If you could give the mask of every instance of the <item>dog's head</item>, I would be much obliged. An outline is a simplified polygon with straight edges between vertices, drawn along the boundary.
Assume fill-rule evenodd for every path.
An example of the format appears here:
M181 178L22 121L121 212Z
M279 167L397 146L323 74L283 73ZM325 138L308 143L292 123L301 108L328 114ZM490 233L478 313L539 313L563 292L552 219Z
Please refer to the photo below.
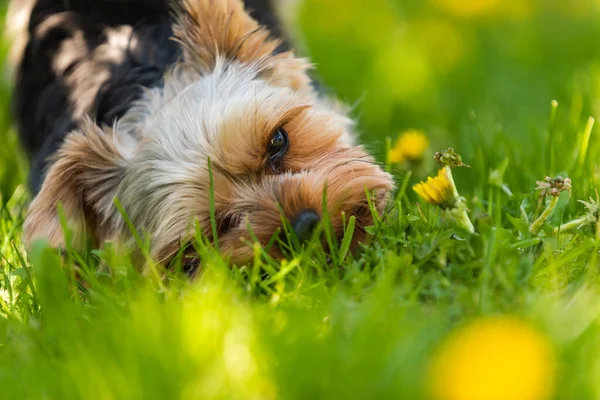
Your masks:
M81 129L69 134L46 178L41 191L32 203L25 227L27 241L42 237L55 246L63 245L64 238L56 208L59 201L77 238L89 232L97 243L130 236L128 228L114 202L117 197L135 229L150 235L153 256L162 261L170 259L193 235L193 220L197 221L206 236L212 237L210 207L214 204L219 247L239 263L251 259L252 251L240 238L250 238L249 231L264 245L282 225L282 213L301 239L308 237L326 208L336 235L343 235L342 214L357 216L354 244L363 238L365 227L373 222L366 197L369 192L377 209L381 212L394 182L354 140L351 121L341 112L315 94L306 73L309 64L289 52L275 54L278 43L246 13L239 0L186 0L176 14L175 35L184 50L183 60L165 77L164 87L152 89L112 128L100 128L91 121L83 122ZM328 198L323 202L325 187Z

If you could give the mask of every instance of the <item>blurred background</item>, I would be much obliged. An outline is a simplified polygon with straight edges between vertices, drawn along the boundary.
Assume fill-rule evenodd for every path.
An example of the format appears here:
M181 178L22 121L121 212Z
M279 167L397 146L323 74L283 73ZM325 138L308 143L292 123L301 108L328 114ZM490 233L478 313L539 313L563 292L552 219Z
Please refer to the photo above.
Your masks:
M546 142L551 100L558 100L557 128L552 150L559 162L543 170L542 174L559 174L569 170L565 148L571 150L588 117L600 115L600 0L300 0L296 13L303 48L312 58L323 81L343 100L352 105L365 141L381 153L384 138L410 128L422 129L429 137L433 151L451 146L456 148L467 162L480 167L482 181L487 182L487 172L506 157L510 158L512 167L531 170L532 163L545 163L544 154L550 153ZM533 182L544 175L516 179L511 183L517 191L531 191ZM595 170L586 176L598 178Z
M469 120L472 111L486 128L502 129L510 137L518 139L520 131L530 129L529 123L546 122L551 99L569 107L573 118L597 113L600 104L594 102L598 89L600 37L600 2L595 0L371 0L304 0L299 2L300 26L305 45L323 79L341 98L355 106L365 131L376 140L405 128L422 128L441 138L460 136L461 124Z
M569 142L584 124L588 115L599 115L600 65L600 0L277 0L296 36L296 42L302 53L310 55L316 65L319 77L332 93L351 106L364 139L382 158L384 138L409 128L422 129L429 137L435 150L452 145L468 160L484 162L478 149L483 145L493 148L495 160L484 160L492 165L510 155L513 165L521 160L535 161L541 152L552 98L560 104L559 118L567 122L559 140ZM9 83L5 75L0 85L0 186L3 193L11 193L24 178L25 164L22 155L15 150L16 136L10 129L9 108ZM7 0L0 0L2 9L6 8Z

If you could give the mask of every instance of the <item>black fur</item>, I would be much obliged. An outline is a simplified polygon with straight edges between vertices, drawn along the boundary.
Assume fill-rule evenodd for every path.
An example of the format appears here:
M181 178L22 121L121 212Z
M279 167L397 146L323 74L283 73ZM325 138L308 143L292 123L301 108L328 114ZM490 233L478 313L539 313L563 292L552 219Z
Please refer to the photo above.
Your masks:
M30 187L34 195L40 189L50 156L56 152L69 132L77 127L82 117L89 116L101 124L111 124L123 115L140 95L143 87L161 86L164 71L177 60L181 53L179 46L172 39L169 0L36 0L32 10L28 28L29 38L18 69L14 100L14 109L20 132L21 141L31 160ZM254 18L266 26L276 35L281 37L281 30L269 0L246 0L247 6ZM288 48L285 43L280 49Z

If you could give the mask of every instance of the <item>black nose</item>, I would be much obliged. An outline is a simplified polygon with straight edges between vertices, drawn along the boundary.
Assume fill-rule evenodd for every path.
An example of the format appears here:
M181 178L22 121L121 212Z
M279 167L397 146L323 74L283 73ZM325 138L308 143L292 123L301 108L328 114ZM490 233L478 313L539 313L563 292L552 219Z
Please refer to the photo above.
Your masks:
M313 210L302 210L291 223L293 230L301 243L309 240L314 230L320 221L320 217L318 213Z

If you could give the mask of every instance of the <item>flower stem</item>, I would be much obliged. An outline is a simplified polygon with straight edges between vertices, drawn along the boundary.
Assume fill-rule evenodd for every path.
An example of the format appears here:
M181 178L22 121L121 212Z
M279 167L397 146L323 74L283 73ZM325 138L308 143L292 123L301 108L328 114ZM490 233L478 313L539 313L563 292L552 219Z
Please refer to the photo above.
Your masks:
M474 227L465 209L467 205L461 204L461 207L451 213L455 221L462 227L472 234L475 232ZM455 199L461 199L455 184L452 173L452 170L450 166L447 165L443 167L449 180L451 184L453 195ZM464 203L464 199L462 199L462 203Z
M593 221L590 221L588 216L587 215L565 223L554 229L555 234L556 233L560 231L561 232L565 232L576 228L584 224L592 222Z
M474 227L466 211L461 211L461 212L454 214L454 218L458 224L472 234L475 232Z
M457 198L459 197L459 193L458 192L453 178L452 171L451 167L447 165L443 167L443 168L451 184L451 185L453 192L454 197Z
M552 196L551 200L546 208L542 213L532 224L529 229L532 234L538 234L542 226L547 219L550 215L555 207L558 201L558 196Z

